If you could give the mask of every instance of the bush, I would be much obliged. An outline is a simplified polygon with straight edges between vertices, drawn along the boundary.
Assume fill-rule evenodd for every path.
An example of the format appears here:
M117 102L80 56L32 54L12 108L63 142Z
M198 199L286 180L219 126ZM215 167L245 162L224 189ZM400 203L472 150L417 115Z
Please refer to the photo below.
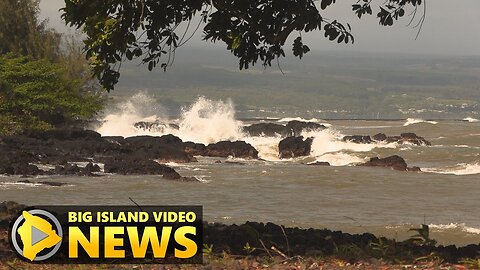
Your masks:
M64 65L51 62L45 59L38 60L25 56L16 56L11 53L0 57L0 134L14 134L30 130L44 130L75 121L89 119L102 109L102 100L99 95L91 92L85 87L84 78L72 79Z

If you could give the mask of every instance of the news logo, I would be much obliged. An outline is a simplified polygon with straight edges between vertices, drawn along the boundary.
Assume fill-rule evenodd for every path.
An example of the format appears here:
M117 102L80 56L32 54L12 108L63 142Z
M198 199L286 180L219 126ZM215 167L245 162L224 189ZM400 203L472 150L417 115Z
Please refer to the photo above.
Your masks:
M201 247L203 246L203 225L202 220L203 210L201 206L144 206L140 207L126 206L41 206L23 210L12 222L9 238L13 249L21 258L34 263L153 263L165 264L170 263L186 263L191 264L202 263Z
M49 259L56 254L60 247L63 234L63 231L60 223L54 215L44 210L31 210L29 211L23 211L21 215L14 222L10 239L15 250L18 254L31 261L41 261Z

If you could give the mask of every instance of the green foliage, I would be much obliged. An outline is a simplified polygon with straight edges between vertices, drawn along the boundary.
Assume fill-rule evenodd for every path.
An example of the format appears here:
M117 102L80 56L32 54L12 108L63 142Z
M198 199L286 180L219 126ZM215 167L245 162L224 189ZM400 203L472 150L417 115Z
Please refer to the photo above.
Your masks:
M413 228L408 231L415 231L418 233L410 237L410 241L418 245L427 246L435 246L437 242L436 241L436 240L430 238L429 232L429 226L423 223L421 228Z
M254 247L253 247L248 243L250 242L246 242L246 243L243 249L244 249L245 252L249 255L256 251L258 249Z
M246 69L254 65L260 60L264 66L271 66L273 60L285 56L285 44L292 33L298 33L299 37L294 40L292 52L294 56L301 58L310 50L308 46L303 44L300 33L304 32L321 31L329 40L341 43L354 43L350 24L345 25L335 20L329 20L323 17L320 11L335 3L335 0L301 0L297 1L285 0L258 0L254 1L236 0L232 1L216 0L189 0L175 1L137 0L133 1L113 0L106 2L102 0L66 0L63 17L67 24L83 30L87 36L85 43L88 58L92 59L92 67L101 84L108 90L112 90L119 79L121 62L127 59L140 58L150 71L158 65L165 70L174 62L176 49L186 43L200 27L203 22L204 40L215 42L220 41L226 44L228 49L239 59L239 68ZM422 0L388 0L379 2L379 11L377 16L381 25L390 26L396 20L404 16L408 7L415 9L414 15ZM359 0L353 7L353 11L360 17L365 14L372 14L372 0ZM183 23L187 24L184 31L178 26ZM424 21L425 13L419 21Z
M394 249L391 245L387 239L382 238L378 238L378 241L376 242L371 242L369 245L372 251L378 254L375 254L381 258L386 258L388 253L393 249Z
M467 269L480 269L480 257L475 259L471 258L466 258L461 260L460 263L461 263L469 268Z
M349 243L351 244L346 244L338 245L340 246L335 245L335 256L339 258L347 261L358 260L364 258L368 257L367 256L366 252L362 248L357 245L353 243Z
M48 27L47 20L40 21L39 16L39 0L0 0L0 56L10 52L22 55L29 55L35 58L46 58L55 61L60 57L61 35Z
M207 256L212 257L214 254L213 244L209 245L208 244L204 244L203 247L203 254Z
M91 117L102 108L102 99L98 92L99 86L92 80L87 61L82 53L80 45L72 38L67 39L63 35L48 27L48 21L39 19L39 0L0 0L0 134L15 134L30 130L45 130L77 120L84 120Z
M434 262L438 265L442 264L444 260L443 259L440 255L435 252L432 252L428 254L429 255L419 257L414 259L416 262L420 262L425 261L430 262Z
M34 60L29 57L19 57L10 54L0 57L0 85L1 89L0 96L0 134L13 134L29 130L44 130L70 121L87 119L91 117L102 108L102 102L98 95L86 92L82 87L83 80L72 80L66 69L60 64L56 64L44 59L40 60Z

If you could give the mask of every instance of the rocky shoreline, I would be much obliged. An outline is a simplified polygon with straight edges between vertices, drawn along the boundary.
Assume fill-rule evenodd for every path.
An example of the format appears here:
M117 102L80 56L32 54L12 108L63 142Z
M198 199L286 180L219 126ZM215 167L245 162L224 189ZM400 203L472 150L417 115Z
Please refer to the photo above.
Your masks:
M258 152L252 145L242 141L222 141L206 145L194 142L185 142L173 135L164 135L159 137L151 136L120 137L102 136L95 131L79 129L58 129L44 132L32 132L16 136L0 136L0 174L25 176L50 175L99 176L103 173L111 173L127 175L161 175L164 179L195 182L199 180L192 177L182 177L174 169L164 164L171 162L180 163L197 162L196 156L200 156L226 158L230 157L248 159L259 159ZM253 136L280 136L281 140L278 146L278 151L279 158L284 159L302 157L310 155L313 138L305 138L300 135L304 131L321 130L328 128L317 123L292 121L284 125L269 123L254 124L243 128L244 132ZM427 147L431 143L413 133L404 133L399 136L389 136L382 134L371 136L356 135L343 137L343 141L366 144L377 143L389 143L423 145ZM402 171L421 171L418 167L408 167L404 159L398 156L391 156L384 158L374 157L369 161L359 166L384 167ZM142 128L150 127L155 124L137 123ZM325 162L317 162L318 165L330 165ZM104 164L102 169L98 164Z
M204 240L205 252L216 254L224 253L233 255L254 256L277 256L292 258L298 256L312 258L323 258L332 257L352 263L364 260L381 260L385 261L411 263L424 258L431 260L440 260L444 263L459 263L466 260L476 260L480 254L480 245L471 244L463 247L434 245L434 241L424 242L414 238L400 242L382 237L378 237L370 233L358 234L352 234L324 229L287 228L271 223L247 222L241 225L229 225L204 222ZM11 221L25 206L14 202L1 202L0 208L0 260L11 259L15 257L8 244L6 237L8 228Z

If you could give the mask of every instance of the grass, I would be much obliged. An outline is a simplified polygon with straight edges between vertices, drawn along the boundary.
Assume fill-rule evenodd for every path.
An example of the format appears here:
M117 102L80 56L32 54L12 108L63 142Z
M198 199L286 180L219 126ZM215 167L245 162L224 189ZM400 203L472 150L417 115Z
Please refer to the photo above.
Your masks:
M203 265L173 265L111 264L73 265L51 264L31 264L22 260L16 259L12 259L4 261L0 261L0 269L39 269L41 270L68 269L76 270L103 269L180 269L191 270L198 269L230 269L234 270L239 269L332 269L480 269L477 261L467 261L457 264L442 263L442 262L434 259L428 260L421 260L410 263L394 263L382 260L371 259L361 260L352 263L336 257L303 257L297 256L286 258L279 256L270 257L268 256L237 256L222 252L224 253L205 256Z

